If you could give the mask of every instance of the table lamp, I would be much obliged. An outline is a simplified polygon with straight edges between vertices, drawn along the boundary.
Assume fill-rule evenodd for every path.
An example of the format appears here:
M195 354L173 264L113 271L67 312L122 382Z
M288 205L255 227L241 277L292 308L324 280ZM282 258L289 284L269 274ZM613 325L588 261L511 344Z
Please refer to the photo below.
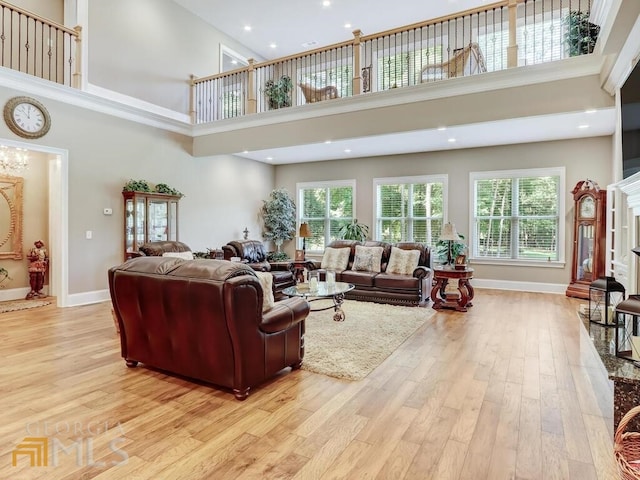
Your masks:
M312 234L309 225L305 222L306 223L301 223L299 230L299 235L303 240L303 253L306 259L306 238L308 238L312 236Z
M460 238L457 232L455 225L449 222L447 222L443 227L440 238L439 240L448 241L448 246L447 265L451 265L452 261L452 242L460 240Z

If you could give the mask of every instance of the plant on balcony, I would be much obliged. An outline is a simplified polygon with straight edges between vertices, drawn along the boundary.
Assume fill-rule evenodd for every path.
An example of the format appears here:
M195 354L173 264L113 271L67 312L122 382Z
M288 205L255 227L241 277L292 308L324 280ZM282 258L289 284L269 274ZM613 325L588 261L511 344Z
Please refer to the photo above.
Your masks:
M268 105L270 109L277 109L291 106L292 104L291 94L293 85L291 78L286 75L282 75L278 81L270 80L266 81L264 87L263 92L267 99Z
M270 260L282 260L288 258L286 254L280 250L283 242L293 239L295 234L296 216L295 217L296 206L286 189L276 189L271 192L268 200L264 200L261 212L264 224L263 237L274 242L277 249L275 253L270 255Z
M565 19L565 23L567 27L567 31L565 35L565 40L568 46L570 56L574 56L592 53L594 49L600 29L599 26L589 22L589 12L570 11Z

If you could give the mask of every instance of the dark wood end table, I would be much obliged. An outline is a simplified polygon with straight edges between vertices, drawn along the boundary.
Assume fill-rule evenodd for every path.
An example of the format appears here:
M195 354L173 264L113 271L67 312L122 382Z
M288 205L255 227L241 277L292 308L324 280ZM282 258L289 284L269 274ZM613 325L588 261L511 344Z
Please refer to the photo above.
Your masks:
M434 267L434 284L431 292L432 308L437 310L445 308L454 309L461 312L466 312L469 307L473 306L472 301L474 297L474 291L469 281L473 278L473 274L474 270L471 268L459 269L440 267ZM457 293L447 293L446 288L449 281L458 279Z

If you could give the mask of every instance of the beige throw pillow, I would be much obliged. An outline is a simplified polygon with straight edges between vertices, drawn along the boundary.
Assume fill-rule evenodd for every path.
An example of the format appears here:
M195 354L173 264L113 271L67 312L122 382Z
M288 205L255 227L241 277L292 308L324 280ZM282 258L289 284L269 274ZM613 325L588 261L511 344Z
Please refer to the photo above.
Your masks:
M357 245L355 248L355 256L352 270L357 271L380 272L381 266L381 262L383 251L383 247L368 247Z
M273 277L270 272L266 272L254 271L259 280L263 291L263 307L262 309L263 313L273 308L275 304L272 285L273 283Z
M338 248L326 247L321 263L321 268L329 270L343 271L347 268L350 254L350 248Z
M392 247L389 262L385 273L411 275L419 263L420 255L420 250L406 250L396 247Z
M194 259L193 252L191 251L186 251L184 252L165 252L163 253L163 257L172 257L179 258L187 260L192 260Z

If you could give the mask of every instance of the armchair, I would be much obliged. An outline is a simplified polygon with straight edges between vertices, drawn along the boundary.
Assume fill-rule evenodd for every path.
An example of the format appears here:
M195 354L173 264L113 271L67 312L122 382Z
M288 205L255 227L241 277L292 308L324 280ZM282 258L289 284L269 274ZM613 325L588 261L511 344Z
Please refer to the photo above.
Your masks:
M267 254L261 241L251 240L239 240L230 242L222 246L225 260L229 260L233 257L238 257L248 266L257 271L271 272L273 279L273 288L274 298L278 300L285 297L281 291L288 287L296 285L296 281L293 274L288 268L280 269L274 266L267 261Z
M109 289L120 334L122 356L128 367L135 367L139 363L175 374L230 388L238 400L244 400L252 387L259 385L286 367L299 368L304 356L303 340L305 320L309 312L309 304L300 298L286 299L265 310L261 283L252 269L243 264L217 260L185 260L177 258L146 256L132 259L108 271Z

